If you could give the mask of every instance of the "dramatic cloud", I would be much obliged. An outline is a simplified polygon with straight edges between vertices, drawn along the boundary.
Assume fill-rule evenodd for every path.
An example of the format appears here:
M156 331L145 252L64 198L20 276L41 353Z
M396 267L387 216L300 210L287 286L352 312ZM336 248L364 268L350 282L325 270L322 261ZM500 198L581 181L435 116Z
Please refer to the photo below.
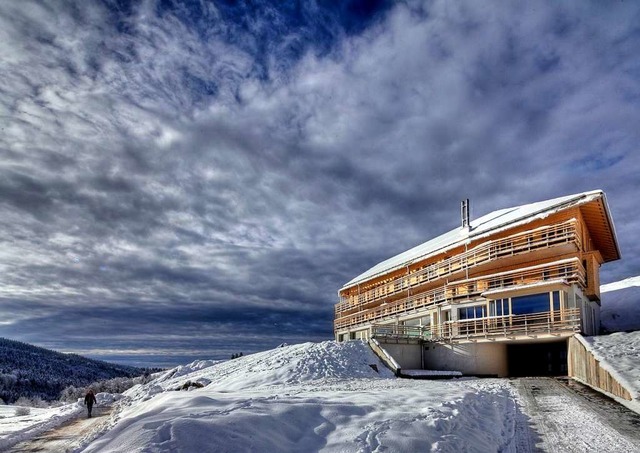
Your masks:
M311 1L288 6L273 3L151 1L115 2L7 2L0 6L0 234L0 335L51 347L116 359L168 364L199 357L227 357L234 352L250 352L289 342L330 338L336 292L344 282L380 261L458 225L458 200L471 197L473 217L497 209L598 188L606 190L624 258L601 269L604 283L640 273L640 248L634 238L640 227L635 198L640 188L640 102L640 35L637 30L640 8L634 4L454 4L450 2L342 2L338 8Z

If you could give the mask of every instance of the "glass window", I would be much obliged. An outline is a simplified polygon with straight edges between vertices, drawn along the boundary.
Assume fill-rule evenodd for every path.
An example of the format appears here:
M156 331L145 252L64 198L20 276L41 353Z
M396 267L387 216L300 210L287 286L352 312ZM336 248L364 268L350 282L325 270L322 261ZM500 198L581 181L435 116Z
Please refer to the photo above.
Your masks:
M505 316L509 315L509 299L498 299L490 302L490 316Z
M543 293L541 294L535 294L517 297L512 297L512 310L514 315L518 315L543 312L550 312L550 302L549 293Z
M559 311L560 309L560 292L558 291L553 291L552 298L553 296L553 307L554 311Z
M480 318L484 317L485 307L484 305L478 305L480 306L467 307L459 309L459 320Z

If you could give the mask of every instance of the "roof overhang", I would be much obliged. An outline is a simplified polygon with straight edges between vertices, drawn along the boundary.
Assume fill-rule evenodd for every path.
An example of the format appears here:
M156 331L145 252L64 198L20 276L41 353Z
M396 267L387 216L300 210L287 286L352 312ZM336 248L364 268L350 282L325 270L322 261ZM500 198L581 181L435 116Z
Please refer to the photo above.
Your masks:
M564 279L552 279L547 281L532 283L533 284L518 285L486 291L481 294L484 298L495 300L510 297L516 297L521 295L530 294L533 289L540 292L544 292L556 290L564 290L569 287L569 283Z
M451 249L482 238L544 218L552 213L566 210L578 206L591 233L595 248L601 251L604 262L617 260L621 257L614 226L604 192L601 189L582 193L508 209L498 210L471 222L471 229L457 228L434 239L380 263L343 285L341 291L409 266L414 263L445 252ZM434 243L432 247L427 247L430 243Z
M605 195L603 192L601 197L580 206L580 210L591 236L594 246L602 255L604 262L614 261L620 259L621 255L613 222Z

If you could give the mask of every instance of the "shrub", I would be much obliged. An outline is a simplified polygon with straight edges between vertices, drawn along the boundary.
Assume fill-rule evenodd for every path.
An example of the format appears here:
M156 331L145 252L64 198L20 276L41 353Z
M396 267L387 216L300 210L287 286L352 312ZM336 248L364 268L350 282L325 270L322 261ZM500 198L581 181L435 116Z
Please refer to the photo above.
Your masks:
M19 406L21 407L16 407L15 411L15 415L18 416L22 416L29 415L30 413L30 408L28 407Z
M192 387L195 388L203 388L204 386L205 385L200 382L196 382L186 381L182 386L175 389L175 390L179 391L180 390L188 390Z

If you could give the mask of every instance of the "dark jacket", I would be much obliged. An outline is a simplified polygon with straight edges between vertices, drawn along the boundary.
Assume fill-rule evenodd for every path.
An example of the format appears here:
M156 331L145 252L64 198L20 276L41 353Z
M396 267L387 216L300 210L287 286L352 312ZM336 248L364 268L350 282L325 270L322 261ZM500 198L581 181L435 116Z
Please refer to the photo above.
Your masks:
M97 403L97 401L95 395L91 392L90 392L86 394L84 401L85 405L91 406L95 403Z

